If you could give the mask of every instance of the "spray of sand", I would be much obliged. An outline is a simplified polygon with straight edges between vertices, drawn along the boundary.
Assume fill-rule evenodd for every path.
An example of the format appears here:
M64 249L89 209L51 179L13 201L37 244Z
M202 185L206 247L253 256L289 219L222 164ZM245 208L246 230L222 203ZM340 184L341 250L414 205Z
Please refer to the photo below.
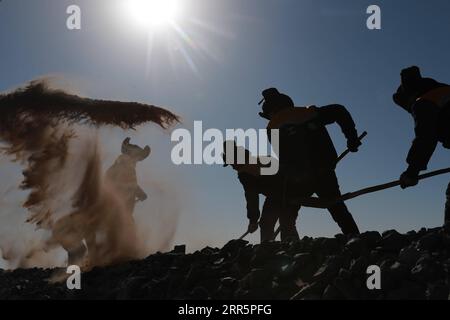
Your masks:
M33 265L33 258L41 252L55 246L62 246L66 249L75 249L82 243L93 239L89 251L91 265L103 265L134 258L139 258L147 249L137 238L137 233L133 218L117 192L115 184L105 178L102 172L101 153L95 132L91 130L80 130L80 125L88 124L91 129L109 125L129 129L147 122L153 122L166 129L179 121L178 117L165 109L144 104L87 99L58 90L50 89L45 81L33 81L26 87L4 95L0 95L0 139L4 146L2 152L23 166L23 180L19 188L30 192L23 206L29 211L28 221L47 231L42 238L46 240L30 243L26 252L12 250L13 244L2 244L3 259L15 262L15 267L25 267Z

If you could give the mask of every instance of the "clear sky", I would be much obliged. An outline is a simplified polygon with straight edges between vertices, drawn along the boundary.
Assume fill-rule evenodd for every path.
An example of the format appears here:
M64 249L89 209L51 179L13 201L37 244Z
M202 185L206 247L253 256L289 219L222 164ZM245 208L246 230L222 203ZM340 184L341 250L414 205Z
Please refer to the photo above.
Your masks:
M183 117L183 127L192 128L193 120L202 120L205 128L264 128L267 123L257 115L261 90L273 86L290 95L298 105L341 103L352 113L359 131L367 130L369 134L359 152L348 156L337 169L342 191L346 192L396 179L406 167L405 158L413 136L413 122L409 115L394 105L391 98L399 83L399 70L413 64L421 66L423 74L444 82L450 82L449 54L450 4L448 0L415 1L311 0L185 0L177 22L181 31L166 27L155 32L150 56L148 28L137 25L120 0L3 0L0 4L0 91L9 90L37 77L50 75L87 97L140 101L167 107ZM175 166L170 162L171 136L149 125L130 135L140 144L150 144L154 150L150 159L139 165L138 171L152 171L176 188L182 209L175 241L194 248L205 245L219 246L243 233L247 226L243 191L233 170L219 166ZM348 205L361 229L382 231L395 228L400 231L437 226L443 222L444 192L450 178L445 176L422 182L416 187L408 190L392 189L349 201ZM326 211L302 208L298 224L301 236L333 236L339 230ZM118 130L102 130L102 139L107 153L115 156L121 141L128 134ZM66 7L72 4L80 5L82 12L82 30L70 31L66 28ZM366 28L366 8L372 4L380 5L382 12L382 29L371 31ZM5 159L1 161L0 176L3 191L15 186L20 177L11 173ZM435 169L449 165L450 152L439 146L428 168ZM345 149L345 140L337 126L329 126L338 151ZM9 192L1 201L11 201Z

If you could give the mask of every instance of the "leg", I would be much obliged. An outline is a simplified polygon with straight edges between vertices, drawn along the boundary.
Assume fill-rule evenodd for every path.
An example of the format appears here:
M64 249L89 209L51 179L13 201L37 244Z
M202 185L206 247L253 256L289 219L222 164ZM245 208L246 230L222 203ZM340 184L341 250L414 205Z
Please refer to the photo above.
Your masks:
M273 240L274 236L274 230L277 219L278 221L280 210L280 201L270 197L266 197L261 215L260 222L261 242Z
M450 223L450 182L449 184L446 191L446 196L445 213L445 223Z
M345 234L359 234L359 230L351 214L346 206L344 202L339 202L327 209L336 223L337 223L341 230ZM336 175L334 171L330 171L321 174L318 178L318 184L316 190L317 195L322 198L336 198L341 196L341 193L339 189L339 186Z
M285 208L282 208L279 219L281 232L281 241L298 241L300 238L296 226L296 221L298 216L298 212L300 208L299 206L285 206Z

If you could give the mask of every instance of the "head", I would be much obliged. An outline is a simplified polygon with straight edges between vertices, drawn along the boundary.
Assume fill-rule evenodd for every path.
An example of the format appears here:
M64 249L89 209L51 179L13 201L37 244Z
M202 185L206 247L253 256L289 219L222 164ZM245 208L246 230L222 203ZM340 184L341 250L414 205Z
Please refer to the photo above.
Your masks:
M414 86L414 84L418 82L417 81L422 79L421 73L419 67L415 66L411 66L411 67L406 68L401 71L401 80L402 86L403 86L407 89Z
M130 142L131 138L126 138L123 142L122 144L121 151L123 155L126 155L130 157L137 162L139 161L143 161L145 159L150 155L151 151L150 147L148 146L147 145L144 149L136 145L131 144Z
M408 112L411 112L411 107L415 100L416 96L417 89L416 89L419 82L422 78L420 70L417 66L413 66L406 68L401 71L401 84L397 91L393 97L394 102Z
M279 92L276 88L270 88L262 91L263 99L258 104L263 104L262 108L263 112L260 112L259 115L264 118L269 120L277 113L282 110L289 108L293 108L294 106L292 99L288 96Z

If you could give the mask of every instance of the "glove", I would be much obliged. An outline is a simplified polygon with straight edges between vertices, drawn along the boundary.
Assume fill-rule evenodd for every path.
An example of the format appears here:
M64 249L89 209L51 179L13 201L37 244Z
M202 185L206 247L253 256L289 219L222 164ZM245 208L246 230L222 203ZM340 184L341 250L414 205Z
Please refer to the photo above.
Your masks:
M348 139L347 144L348 150L351 152L357 152L359 147L363 143L361 143L360 139L356 138L357 139Z
M403 173L401 174L400 179L400 185L402 189L407 189L405 188L411 187L417 185L419 181L418 176L419 171L415 170L408 169Z
M248 230L247 230L249 233L253 233L258 230L259 224L258 226L258 222L254 222L250 221L248 228Z

